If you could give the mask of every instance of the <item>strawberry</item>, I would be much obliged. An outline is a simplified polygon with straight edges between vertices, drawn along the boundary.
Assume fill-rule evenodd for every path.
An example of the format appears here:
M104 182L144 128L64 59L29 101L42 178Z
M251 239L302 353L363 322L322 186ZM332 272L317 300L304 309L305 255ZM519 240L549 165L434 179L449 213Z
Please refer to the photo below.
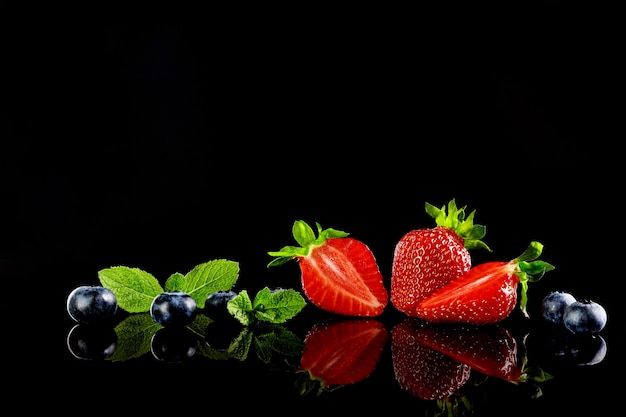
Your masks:
M555 267L545 261L536 260L543 250L543 245L538 242L531 242L528 248L522 255L508 262L497 261L489 262L474 266L466 273L452 280L418 303L415 312L419 317L427 321L436 322L479 324L490 324L497 323L509 316L517 304L518 298L518 285L520 288L520 308L525 317L529 317L526 308L528 283L541 279L546 271L551 270Z
M486 375L512 382L518 382L522 374L522 361L518 361L518 342L507 329L499 325L482 326L460 325L438 325L425 322L415 334L415 338L418 342L469 366L474 370Z
M276 252L268 252L269 255L275 257L268 265L268 267L282 264L294 258L299 262L301 273L301 284L306 297L315 305L324 310L337 314L353 316L379 316L388 304L388 293L376 260L369 247L359 240L349 237L348 233L330 228L325 230L316 222L318 237L305 221L298 220L293 225L292 232L295 239L302 247L287 246Z
M468 271L472 265L469 250L477 248L492 250L481 240L485 234L485 227L473 224L475 210L466 217L465 207L458 208L454 199L448 203L447 210L445 206L438 208L426 202L426 212L435 219L437 227L431 228L415 229L405 234L396 244L393 257L390 294L390 301L395 308L409 316L416 316L415 309L419 302L454 278Z
M318 392L359 382L368 377L374 370L381 356L388 339L388 332L384 325L375 319L351 319L314 325L307 333L304 340L304 348L301 357L299 371L305 373L308 377L305 382L301 381L300 391L304 394L311 392L316 388Z
M419 342L420 339L427 339L420 336L422 323L415 318L406 318L405 320L394 326L391 332L391 350L394 375L401 388L415 396L425 400L440 400L448 398L458 390L469 380L471 372L470 366Z

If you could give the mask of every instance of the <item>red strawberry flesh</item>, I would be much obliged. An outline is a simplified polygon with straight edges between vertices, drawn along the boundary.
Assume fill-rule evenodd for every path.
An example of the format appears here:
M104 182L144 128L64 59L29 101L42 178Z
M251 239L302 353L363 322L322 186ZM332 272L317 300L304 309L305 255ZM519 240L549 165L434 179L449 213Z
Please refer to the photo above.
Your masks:
M517 286L520 280L516 274L517 268L517 262L490 262L473 267L468 273L454 279L419 303L416 309L417 315L425 320L432 322L450 322L480 324L490 324L499 322L508 316L516 306L517 300Z
M376 316L382 313L387 304L388 294L383 284L382 275L372 253L366 245L354 238L328 238L323 245L312 247L309 255L299 258L300 262L302 283L303 290L310 301L328 311L340 314L364 316Z

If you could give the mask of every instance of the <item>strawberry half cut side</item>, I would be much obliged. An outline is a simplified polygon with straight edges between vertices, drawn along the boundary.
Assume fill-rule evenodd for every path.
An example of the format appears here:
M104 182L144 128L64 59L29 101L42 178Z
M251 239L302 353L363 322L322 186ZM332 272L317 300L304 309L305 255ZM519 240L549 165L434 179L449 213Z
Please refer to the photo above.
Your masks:
M300 220L294 223L292 230L294 238L301 246L287 246L276 252L267 252L275 258L267 267L283 264L292 259L297 259L301 272L301 284L306 297L315 305L322 309L336 314L354 316L371 317L381 315L388 303L388 291L384 285L383 278L375 258L369 247L359 240L348 237L348 233L329 228L324 230L317 222L317 237L311 226Z
M454 279L427 297L417 305L416 314L425 321L447 323L488 324L498 323L510 315L518 302L518 288L519 290L519 306L524 316L529 317L526 310L528 283L537 281L542 278L547 271L554 269L553 265L537 259L542 252L544 246L538 242L531 242L526 251L515 259L508 262L497 261L484 263L473 267L466 273Z
M304 347L300 363L300 371L307 375L306 381L300 381L300 393L306 394L317 389L318 393L327 389L357 383L368 377L376 368L388 339L388 331L382 323L374 319L350 319L332 322L316 324L307 333L304 340Z

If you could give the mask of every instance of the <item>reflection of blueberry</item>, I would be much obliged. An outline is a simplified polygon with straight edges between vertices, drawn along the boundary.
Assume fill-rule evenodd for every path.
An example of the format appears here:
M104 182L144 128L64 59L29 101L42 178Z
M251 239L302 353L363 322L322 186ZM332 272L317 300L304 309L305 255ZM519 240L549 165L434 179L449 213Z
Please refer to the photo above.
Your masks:
M177 363L188 359L194 356L197 350L197 340L194 334L187 327L165 327L156 331L151 340L151 351L154 357L159 360L170 363Z
M215 320L222 319L226 317L231 316L227 310L227 306L228 301L232 300L237 294L235 291L229 290L227 291L217 291L210 294L207 298L205 304L205 314L209 317Z
M106 359L114 353L117 347L117 335L113 328L109 326L90 324L77 324L69 332L66 340L68 349L76 358L90 360L101 360Z
M156 323L165 326L184 326L192 322L196 316L197 308L195 300L187 293L180 291L173 291L159 294L153 300L150 307L150 312L151 316Z
M581 333L594 334L599 332L605 327L607 320L607 314L605 309L599 304L593 301L584 299L572 303L566 307L563 316L563 323L567 329L574 333Z
M73 320L79 323L103 323L112 318L116 313L118 306L117 299L113 292L109 289L101 286L79 286L72 291L68 296L66 302L66 308L69 315Z
M599 334L588 334L573 334L568 338L567 353L569 358L576 364L581 366L594 365L602 361L606 355L607 351L607 345L605 340Z
M241 331L241 327L240 322L235 319L231 316L232 320L217 320L209 323L205 331L205 343L211 348L218 351L225 352L229 349L231 344L240 333Z
M562 323L563 315L565 308L570 304L576 301L575 297L567 292L553 291L543 298L541 306L542 316L548 321L554 323Z

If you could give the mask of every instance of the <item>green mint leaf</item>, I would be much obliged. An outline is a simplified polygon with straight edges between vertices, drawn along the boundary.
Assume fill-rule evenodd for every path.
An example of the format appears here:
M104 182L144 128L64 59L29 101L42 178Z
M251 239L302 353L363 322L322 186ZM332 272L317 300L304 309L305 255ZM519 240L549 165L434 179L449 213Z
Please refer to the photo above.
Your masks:
M227 302L227 308L228 312L232 315L245 326L249 325L254 322L254 312L252 306L252 302L246 290L241 290L236 297Z
M116 351L112 355L109 360L116 362L123 361L139 357L150 351L151 347L151 339L154 333L162 327L153 320L148 313L131 315L118 324L114 329L118 339Z
M273 291L266 287L257 293L253 301L252 306L254 313L256 319L273 323L283 323L292 318L302 310L306 304L305 299L296 291L292 289L281 289Z
M185 275L181 273L177 272L173 274L166 280L164 287L165 291L175 291L179 289L184 287Z
M154 298L163 292L163 289L155 277L149 273L137 268L133 268L122 266L117 266L103 269L98 272L98 277L101 284L112 291L116 295L119 307L124 310L131 313L148 312Z
M215 291L224 290L230 290L237 281L239 272L239 263L223 259L209 261L196 266L183 277L180 273L176 273L169 277L165 284L166 291L182 291L190 295L196 302L198 308L204 308L207 296Z

